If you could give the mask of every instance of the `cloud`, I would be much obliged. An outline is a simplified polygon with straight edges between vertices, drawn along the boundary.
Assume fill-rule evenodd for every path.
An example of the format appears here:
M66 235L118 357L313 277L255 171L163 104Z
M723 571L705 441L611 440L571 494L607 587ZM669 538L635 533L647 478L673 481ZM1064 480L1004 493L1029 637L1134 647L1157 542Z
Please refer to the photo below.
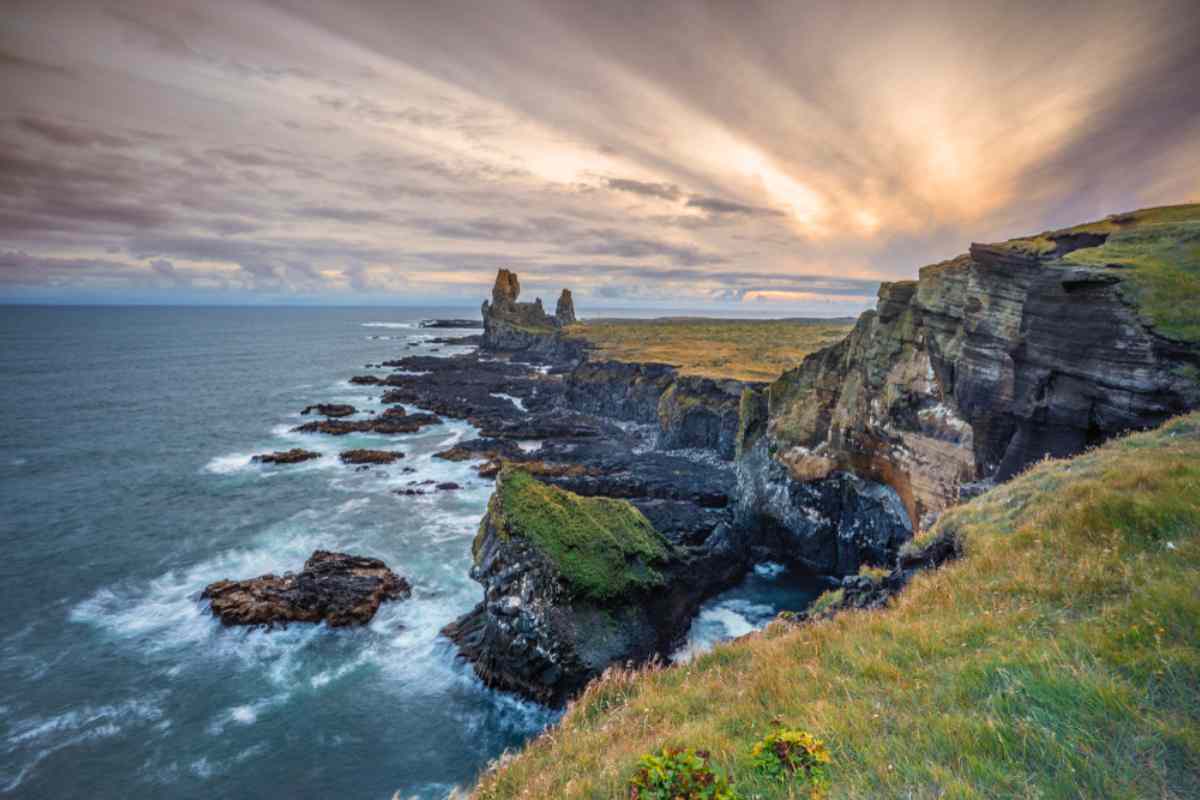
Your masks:
M626 179L607 179L606 184L609 189L669 200L678 200L683 194L677 186L667 183L655 183Z
M976 3L915 2L886 15L872 2L820 4L685 2L591 4L552 0L510 0L501 14L483 15L470 0L445 0L414 13L410 5L360 0L341 5L245 0L225 13L169 7L153 0L125 0L115 12L100 4L26 3L7 8L0 50L0 225L11 273L55 287L89 284L186 288L201 279L232 293L340 297L402 291L405 297L475 299L500 266L511 266L544 292L568 282L581 298L713 302L833 302L868 307L879 280L912 277L919 266L951 256L967 245L1076 222L1135 207L1200 199L1195 170L1200 113L1200 15L1193 0Z

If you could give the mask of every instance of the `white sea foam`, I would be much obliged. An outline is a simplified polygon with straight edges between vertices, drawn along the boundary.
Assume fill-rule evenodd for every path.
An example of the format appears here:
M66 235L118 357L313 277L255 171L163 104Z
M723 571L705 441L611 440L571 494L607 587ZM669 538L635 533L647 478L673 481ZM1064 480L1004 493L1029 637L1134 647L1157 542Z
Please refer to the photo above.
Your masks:
M770 579L776 578L785 572L787 568L783 565L775 562L766 562L755 565L754 571L758 576Z
M418 327L418 323L412 322L395 322L374 321L370 322L361 323L361 327L395 328L393 329L412 329Z
M520 411L525 412L527 409L522 399L518 397L502 393L492 393L491 396L508 400L514 404Z
M251 457L255 454L246 452L238 452L215 457L206 464L204 470L216 474L232 474L248 468L252 465Z

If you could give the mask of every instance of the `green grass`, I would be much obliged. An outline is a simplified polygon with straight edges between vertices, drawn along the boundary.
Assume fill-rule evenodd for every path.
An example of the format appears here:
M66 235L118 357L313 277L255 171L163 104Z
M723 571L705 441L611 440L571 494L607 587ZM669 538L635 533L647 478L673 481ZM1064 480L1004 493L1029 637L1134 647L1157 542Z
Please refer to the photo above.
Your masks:
M918 575L889 609L843 612L817 625L774 624L760 634L718 648L688 664L665 669L615 670L590 686L555 728L530 743L520 755L485 775L474 791L477 798L624 798L641 754L669 747L706 749L743 798L801 797L791 787L757 777L749 754L755 742L780 725L802 729L821 739L830 750L829 795L835 798L1188 798L1200 796L1200 414L1192 414L1150 432L1122 438L1073 459L1042 462L1012 481L947 513L927 537L952 528L964 543L964 557L938 570Z
M1102 246L1073 251L1063 258L1066 263L1097 267L1120 266L1117 274L1124 278L1121 289L1159 333L1175 339L1190 342L1200 342L1200 206L1196 206L1197 218L1191 221L1155 224L1114 232Z
M1184 342L1200 342L1200 204L1145 209L1057 231L1011 240L1003 245L1024 252L1048 258L1055 250L1055 237L1077 233L1103 233L1109 236L1103 245L1072 251L1050 265L1078 265L1110 269L1122 279L1121 289L1128 300L1136 305L1145 319L1161 334Z
M497 487L489 506L489 515L502 536L520 536L528 540L556 566L567 585L580 597L603 602L637 591L661 585L663 577L653 568L670 557L669 544L638 509L625 500L597 497L584 497L540 482L523 471L507 468L497 480Z
M807 355L842 339L853 326L853 320L830 320L801 319L783 320L730 320L695 318L669 318L650 320L594 320L570 326L566 335L587 340L597 348L596 358L638 363L643 362L667 363L678 368L681 374L723 379L751 381L770 381L797 364Z

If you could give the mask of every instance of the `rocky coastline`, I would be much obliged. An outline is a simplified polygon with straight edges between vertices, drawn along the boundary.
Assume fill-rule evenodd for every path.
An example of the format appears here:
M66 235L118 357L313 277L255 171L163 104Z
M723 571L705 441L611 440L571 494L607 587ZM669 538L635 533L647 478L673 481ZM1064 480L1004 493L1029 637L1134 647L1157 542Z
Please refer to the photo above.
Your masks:
M1072 250L1096 245L1094 239L1044 234L1053 245L1034 252L1014 244L974 245L966 255L922 269L919 280L881 285L877 307L864 313L846 338L815 352L771 383L695 376L669 364L610 360L594 353L566 289L549 315L540 301L521 302L518 275L500 269L489 301L484 301L478 350L448 357L408 356L371 366L391 373L360 375L350 382L377 388L389 410L366 420L345 419L353 408L319 404L303 409L322 416L295 430L336 435L352 432L411 433L445 418L468 421L479 433L436 455L445 460L474 462L479 476L496 479L495 489L474 541L472 577L483 589L480 604L442 630L487 685L560 706L609 665L668 658L680 646L701 603L739 582L756 563L775 561L842 592L822 613L883 606L917 572L956 557L959 545L948 538L915 550L905 546L950 506L1007 479L1041 457L1072 455L1123 432L1153 427L1174 414L1200 407L1200 345L1165 335L1131 302L1116 267L1082 268L1061 261ZM369 465L401 457L394 451L343 453L343 460ZM412 495L458 487L414 483L399 492ZM456 328L461 320L434 321L428 327ZM792 622L812 616L796 608Z

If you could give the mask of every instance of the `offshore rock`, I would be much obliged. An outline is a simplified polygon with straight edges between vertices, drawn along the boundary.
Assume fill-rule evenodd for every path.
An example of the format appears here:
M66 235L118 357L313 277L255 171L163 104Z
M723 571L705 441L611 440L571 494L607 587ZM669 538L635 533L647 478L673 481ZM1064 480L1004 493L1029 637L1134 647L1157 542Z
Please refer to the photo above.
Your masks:
M320 433L338 436L354 433L402 434L418 432L423 427L442 423L442 419L433 414L421 412L408 414L399 408L389 408L386 412L371 419L361 420L328 419L306 423L292 429L293 432L310 433Z
M384 601L407 598L412 593L408 581L389 570L384 562L376 559L318 550L308 560L299 574L286 573L282 577L270 574L243 581L222 580L208 585L200 596L210 601L212 613L225 625L285 625L291 622L325 622L332 627L367 624Z
M258 463L275 464L289 464L298 463L322 457L320 453L299 448L293 448L286 451L278 451L267 454L254 455L251 460Z
M322 404L308 405L301 411L301 415L307 415L313 412L328 417L337 418L349 416L355 414L357 410L354 406L347 404Z
M384 465L393 463L403 458L405 453L397 451L365 449L353 449L340 453L339 458L343 463L350 464Z

